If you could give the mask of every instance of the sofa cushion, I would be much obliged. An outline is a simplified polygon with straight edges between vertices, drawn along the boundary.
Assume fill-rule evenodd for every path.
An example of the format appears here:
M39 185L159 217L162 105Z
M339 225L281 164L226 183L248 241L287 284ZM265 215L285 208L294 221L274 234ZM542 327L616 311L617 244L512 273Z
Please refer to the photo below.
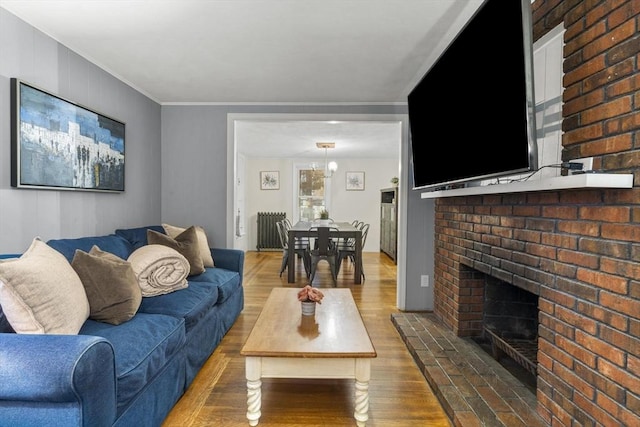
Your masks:
M65 257L36 237L26 252L18 258L0 261L0 304L7 319L14 330L18 333L43 334L76 334L89 315L89 305L85 291L80 279Z
M88 253L94 245L99 247L103 251L109 252L121 258L126 260L133 250L132 245L124 238L115 234L110 235L62 239L54 239L47 241L47 244L61 253L71 262L75 254L75 250L79 249Z
M126 239L132 246L132 251L148 244L147 239L147 230L150 229L160 233L165 233L164 228L160 225L150 225L152 226L139 227L135 228L123 229L116 229L115 234L120 236Z
M136 276L130 263L111 253L103 251L94 245L89 253L77 249L71 264L81 280L86 292L90 308L90 318L96 320L117 325L130 320L136 313L142 300L142 294Z
M117 326L101 322L86 320L79 334L99 336L108 340L114 348L116 367L117 395L118 414L145 388L174 357L185 357L182 353L185 342L184 320L179 318L155 314L139 313L129 321ZM182 381L182 377L175 380Z
M175 250L169 247L162 245L151 244L136 249L130 256L128 260L131 264L143 296L148 297L160 295L188 287L188 283L186 279L190 270L190 266L188 261L185 257Z
M161 233L156 232L152 230L147 230L147 240L149 244L157 244L167 246L178 251L181 254L188 260L190 267L189 275L200 274L205 271L199 249L197 235L194 227L192 226L174 238Z
M195 226L198 242L200 255L202 259L204 267L215 267L214 261L212 257L210 248L206 233L203 227L199 226ZM187 229L163 223L162 225L167 235L175 239L179 235Z
M208 313L211 307L215 305L219 298L218 287L212 283L206 282L190 282L188 288L176 291L172 293L143 299L139 312L164 314L180 318L184 318L187 334L196 323Z
M201 282L211 282L218 290L218 303L224 302L231 295L235 292L237 288L241 286L240 275L236 272L218 268L210 268L201 274L196 276L191 276L189 279L190 284Z

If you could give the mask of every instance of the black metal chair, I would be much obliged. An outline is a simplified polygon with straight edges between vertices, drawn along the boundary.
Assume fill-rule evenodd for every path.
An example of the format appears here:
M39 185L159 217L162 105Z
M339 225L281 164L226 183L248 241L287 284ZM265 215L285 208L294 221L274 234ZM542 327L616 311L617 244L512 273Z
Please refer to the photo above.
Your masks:
M288 245L288 237L286 221L278 221L276 224L278 234L283 251L283 255L281 267L279 275L281 276L287 267L288 263L289 246ZM310 271L310 260L308 252L308 241L296 241L293 249L293 253L303 260L306 276L309 277Z
M296 237L296 244L299 245L310 245L310 238L305 236L301 237ZM292 223L289 219L285 217L282 221L285 231L285 241L286 239L288 230L292 227ZM298 258L302 257L300 256L302 255L298 254Z
M337 248L336 264L337 270L339 273L343 260L348 259L353 263L358 262L362 263L362 259L356 260L355 238L346 238L339 241ZM362 235L361 251L364 250L370 224L366 223L361 223L360 228ZM365 278L364 269L362 265L361 268L363 280Z
M310 258L310 268L309 283L312 283L314 279L319 261L323 260L327 261L330 267L334 286L337 286L337 271L336 264L337 252L335 244L333 244L330 234L331 229L337 231L338 229L334 227L324 227L312 227L308 230L310 231L318 232L313 249L311 247L307 250Z
M351 224L352 225L357 228L361 228L365 223L362 221L356 219L352 221Z

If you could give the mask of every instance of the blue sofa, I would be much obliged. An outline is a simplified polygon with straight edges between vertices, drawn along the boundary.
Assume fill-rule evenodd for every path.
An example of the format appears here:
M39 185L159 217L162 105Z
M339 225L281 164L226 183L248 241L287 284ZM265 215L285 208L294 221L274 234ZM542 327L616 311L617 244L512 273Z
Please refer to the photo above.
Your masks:
M242 285L244 253L240 250L211 248L216 267L206 269L203 274L188 277L188 287L168 294L143 298L140 308L132 319L116 326L88 319L77 335L41 335L15 334L0 310L0 426L159 426L236 320L245 305ZM46 243L60 252L71 262L76 248L88 252L93 245L126 259L132 252L146 243L147 228L164 233L161 225L117 230L112 235L51 240Z

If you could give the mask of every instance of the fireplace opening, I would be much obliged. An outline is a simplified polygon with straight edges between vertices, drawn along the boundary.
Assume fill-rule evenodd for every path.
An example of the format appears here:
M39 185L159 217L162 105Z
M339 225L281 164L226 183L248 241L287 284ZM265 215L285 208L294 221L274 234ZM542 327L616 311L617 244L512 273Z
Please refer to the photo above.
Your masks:
M535 392L537 371L538 311L538 296L532 293L490 276L486 276L484 293L483 330L482 336L477 338L476 342L524 384L528 386Z

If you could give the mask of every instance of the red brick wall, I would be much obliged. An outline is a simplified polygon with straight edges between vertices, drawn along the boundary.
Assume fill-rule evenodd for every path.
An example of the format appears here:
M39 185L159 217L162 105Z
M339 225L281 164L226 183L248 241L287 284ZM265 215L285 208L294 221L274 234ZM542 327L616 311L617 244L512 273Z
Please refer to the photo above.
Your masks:
M478 335L481 327L483 287L482 273L486 273L539 294L538 408L541 415L553 426L640 426L640 242L640 34L640 0L538 1L534 3L534 40L562 22L565 28L563 116L563 160L594 156L594 168L609 172L634 173L634 188L625 190L572 190L447 198L436 201L435 293L435 313L460 336Z

